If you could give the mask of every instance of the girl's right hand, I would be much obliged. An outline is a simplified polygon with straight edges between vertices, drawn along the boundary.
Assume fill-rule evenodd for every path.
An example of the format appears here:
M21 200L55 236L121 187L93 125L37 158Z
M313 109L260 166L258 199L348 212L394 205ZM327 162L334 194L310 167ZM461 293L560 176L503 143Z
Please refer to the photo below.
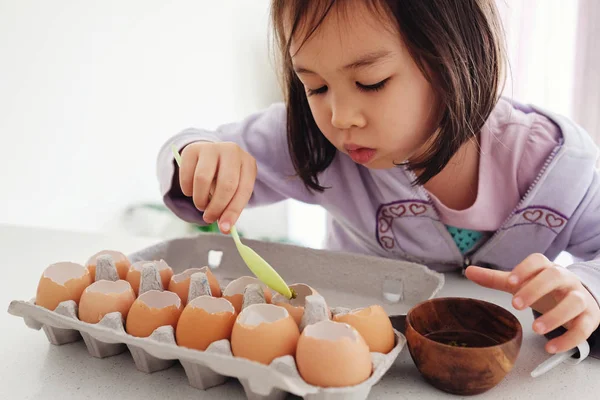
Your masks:
M249 201L253 191L257 170L256 160L236 144L229 142L216 143L206 142L196 142L186 146L181 153L182 160L179 175L181 189L184 195L193 198L193 203L198 210L203 211L203 218L206 223L210 224L218 220L220 229L224 233L228 233Z

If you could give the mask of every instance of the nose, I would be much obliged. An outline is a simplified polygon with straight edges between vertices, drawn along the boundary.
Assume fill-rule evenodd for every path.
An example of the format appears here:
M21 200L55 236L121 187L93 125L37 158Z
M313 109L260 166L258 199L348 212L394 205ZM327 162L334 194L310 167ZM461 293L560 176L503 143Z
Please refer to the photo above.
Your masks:
M359 106L352 103L351 98L340 96L333 99L331 103L331 125L337 129L344 130L356 127L360 128L365 127L366 121L362 112Z

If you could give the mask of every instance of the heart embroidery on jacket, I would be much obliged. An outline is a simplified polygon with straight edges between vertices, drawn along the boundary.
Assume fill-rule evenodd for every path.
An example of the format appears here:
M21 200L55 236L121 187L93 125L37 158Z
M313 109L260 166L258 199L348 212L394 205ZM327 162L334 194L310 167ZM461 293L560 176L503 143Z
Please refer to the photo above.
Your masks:
M384 218L380 218L379 223L379 230L381 233L385 233L390 230L391 222Z
M404 215L406 211L406 209L404 205L398 205L394 206L390 206L389 209L392 215L396 217L400 217Z
M553 228L561 227L565 222L564 218L554 216L553 214L547 214L545 219L548 225Z
M533 223L536 222L542 217L543 213L541 210L536 210L534 211L526 211L523 215L526 220Z
M410 207L410 211L415 215L419 215L425 213L427 210L425 205L419 204L411 204Z
M394 246L394 239L390 237L384 236L382 238L381 236L381 241L387 249L392 249Z

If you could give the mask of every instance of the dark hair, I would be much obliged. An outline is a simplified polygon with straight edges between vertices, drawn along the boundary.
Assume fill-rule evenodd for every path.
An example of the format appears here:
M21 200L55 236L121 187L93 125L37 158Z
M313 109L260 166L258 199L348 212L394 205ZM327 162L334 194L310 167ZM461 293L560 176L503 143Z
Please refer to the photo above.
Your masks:
M441 171L460 147L471 138L475 139L498 101L504 77L504 54L501 24L494 0L374 0L363 3L372 10L391 20L396 26L411 55L436 93L439 106L437 132L431 139L429 148L416 160L411 160L406 166L417 173L415 184L424 184ZM336 3L348 5L349 1L335 0L272 0L271 19L277 41L278 51L287 107L287 133L289 150L296 173L308 188L322 192L325 188L319 184L318 175L326 169L334 159L337 151L319 130L310 110L304 87L294 72L290 52L291 38L302 28L305 42L315 32Z

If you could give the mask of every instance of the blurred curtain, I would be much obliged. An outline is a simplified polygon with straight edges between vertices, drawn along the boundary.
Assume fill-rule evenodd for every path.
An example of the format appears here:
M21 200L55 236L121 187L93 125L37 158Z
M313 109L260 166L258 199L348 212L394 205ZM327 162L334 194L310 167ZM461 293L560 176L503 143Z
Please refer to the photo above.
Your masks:
M506 45L509 58L509 68L504 95L521 102L531 103L569 117L582 126L600 143L600 47L599 43L600 29L597 23L600 19L600 0L497 0L506 35Z
M574 119L586 129L600 145L600 24L600 0L579 0L579 15L578 20L576 49L574 97L573 108Z

